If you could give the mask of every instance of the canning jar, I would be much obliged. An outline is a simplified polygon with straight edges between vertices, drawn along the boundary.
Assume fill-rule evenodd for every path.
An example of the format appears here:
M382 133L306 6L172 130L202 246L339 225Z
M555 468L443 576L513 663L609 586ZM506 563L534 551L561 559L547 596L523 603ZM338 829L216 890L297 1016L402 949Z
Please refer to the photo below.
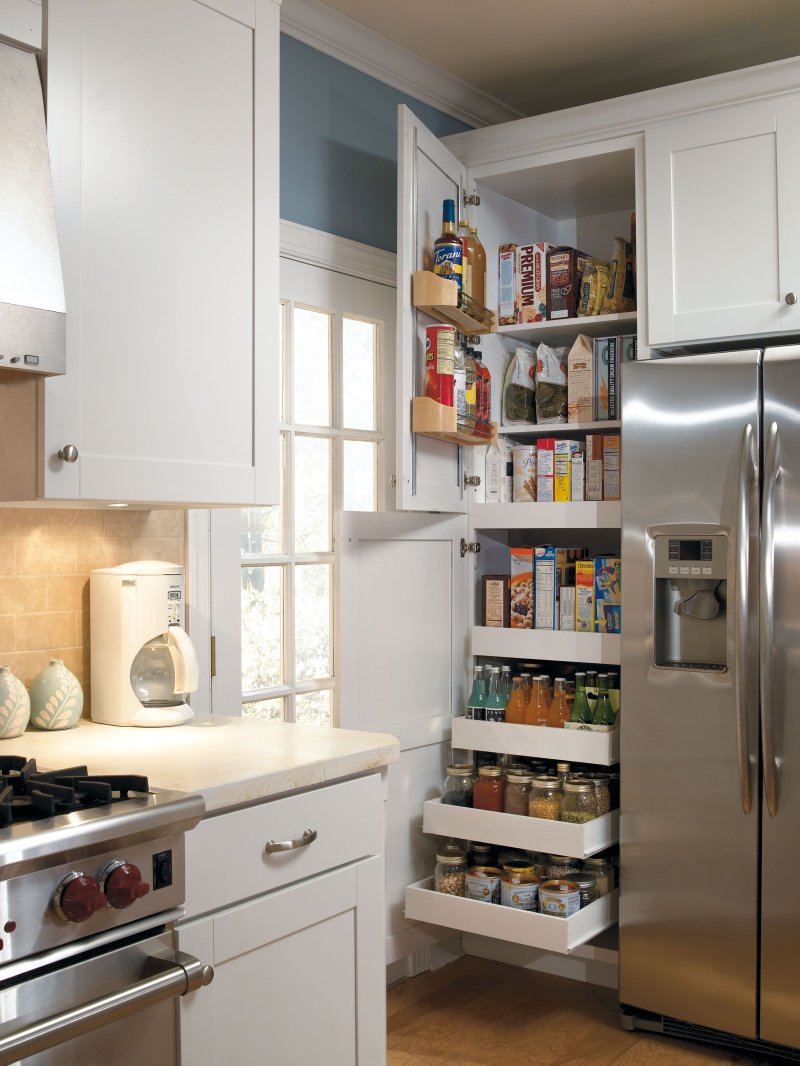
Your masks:
M572 875L579 872L581 868L581 861L568 856L549 854L545 874L547 879L555 879L568 878Z
M577 873L570 875L569 880L578 885L580 892L580 903L581 909L598 899L600 894L598 890L595 875L592 871L585 869Z
M471 764L452 764L447 767L447 775L444 782L443 803L463 807L472 807L473 799L473 790L475 781L473 768Z
M473 807L477 809L500 812L504 810L504 799L505 783L502 769L496 765L479 767L478 778L473 789Z
M597 815L600 816L607 814L612 808L611 801L610 780L608 775L597 773L589 773L584 776L593 783L595 790L597 809Z
M548 855L541 853L529 852L528 856L535 875L541 879L545 879L548 862Z
M494 845L480 842L471 842L469 846L468 858L470 866L495 866L496 852Z
M515 770L508 770L505 776L504 811L509 814L528 816L529 797L533 775L528 772L523 772Z
M615 875L613 866L604 858L598 856L587 858L584 862L584 866L587 872L592 872L595 876L596 884L598 895L603 895L607 894L613 890L615 886Z
M453 852L437 854L434 875L434 887L437 892L463 897L465 893L465 878L467 870L466 856L463 852L459 853Z
M528 813L532 817L554 820L561 820L562 792L562 786L559 778L543 776L538 776L533 778L528 807Z
M564 783L561 807L561 820L572 823L583 824L597 817L597 801L594 784L591 780L574 778Z

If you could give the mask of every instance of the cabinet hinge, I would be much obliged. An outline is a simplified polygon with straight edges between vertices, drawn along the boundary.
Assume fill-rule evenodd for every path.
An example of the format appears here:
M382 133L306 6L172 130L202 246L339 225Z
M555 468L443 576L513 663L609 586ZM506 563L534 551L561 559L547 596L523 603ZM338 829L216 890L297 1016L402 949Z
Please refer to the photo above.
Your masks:
M476 194L467 194L465 191L463 194L463 206L480 206L480 196Z
M477 554L481 551L480 542L468 542L462 538L460 542L460 555L463 559L468 552Z
M464 475L464 487L479 487L481 484L481 477L478 475Z
M211 635L210 642L210 674L212 678L216 675L216 637Z

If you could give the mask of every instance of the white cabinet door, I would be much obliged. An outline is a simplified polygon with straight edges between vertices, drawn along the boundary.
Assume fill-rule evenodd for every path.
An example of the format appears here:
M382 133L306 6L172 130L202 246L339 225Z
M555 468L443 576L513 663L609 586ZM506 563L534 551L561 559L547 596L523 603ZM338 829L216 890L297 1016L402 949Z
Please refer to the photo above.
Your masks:
M277 93L278 4L261 0L242 8L252 26L194 0L52 0L48 7L47 82L49 135L67 302L67 375L44 384L45 420L40 495L51 498L209 503L269 503L277 501L277 376L278 322ZM79 460L69 467L55 456L66 442L78 446Z
M700 118L649 130L646 135L646 218L648 285L649 340L650 346L725 337L767 334L800 327L800 305L786 303L787 292L800 295L800 211L794 187L800 150L800 106L794 97L712 112Z
M184 1066L308 1066L319 1061L334 1066L381 1066L386 1060L386 1025L383 938L383 859L380 855L233 908L180 929L179 944L184 951L200 950L204 962L213 949L214 983L181 1001L181 1061Z
M412 307L411 276L414 271L432 268L432 246L442 230L442 204L444 199L454 199L458 210L466 183L466 169L419 120L409 109L401 105L398 110L398 230L397 345L396 349L398 413L397 418L397 510L460 513L466 512L463 460L459 446L411 433L411 401L414 396L424 394L425 327L434 321Z

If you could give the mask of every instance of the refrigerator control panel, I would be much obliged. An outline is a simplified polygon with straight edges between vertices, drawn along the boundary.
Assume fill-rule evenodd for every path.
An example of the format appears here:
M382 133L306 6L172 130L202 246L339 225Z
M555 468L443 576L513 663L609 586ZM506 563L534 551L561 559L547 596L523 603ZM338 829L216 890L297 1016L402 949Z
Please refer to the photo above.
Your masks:
M727 578L727 538L722 535L703 537L678 535L664 535L655 537L655 578L668 578L674 580L700 579L721 581Z

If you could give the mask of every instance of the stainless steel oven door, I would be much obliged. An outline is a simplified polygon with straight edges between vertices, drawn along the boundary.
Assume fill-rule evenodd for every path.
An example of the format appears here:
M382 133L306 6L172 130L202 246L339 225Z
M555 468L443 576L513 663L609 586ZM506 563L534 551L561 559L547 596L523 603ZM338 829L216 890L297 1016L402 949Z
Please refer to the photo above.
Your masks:
M178 1059L178 1018L177 997L210 982L214 972L198 960L175 949L175 934L169 931L119 946L105 946L69 959L62 964L37 965L7 981L0 980L0 1066L22 1063L28 1066L126 1066L147 1062L148 1066L176 1066Z

